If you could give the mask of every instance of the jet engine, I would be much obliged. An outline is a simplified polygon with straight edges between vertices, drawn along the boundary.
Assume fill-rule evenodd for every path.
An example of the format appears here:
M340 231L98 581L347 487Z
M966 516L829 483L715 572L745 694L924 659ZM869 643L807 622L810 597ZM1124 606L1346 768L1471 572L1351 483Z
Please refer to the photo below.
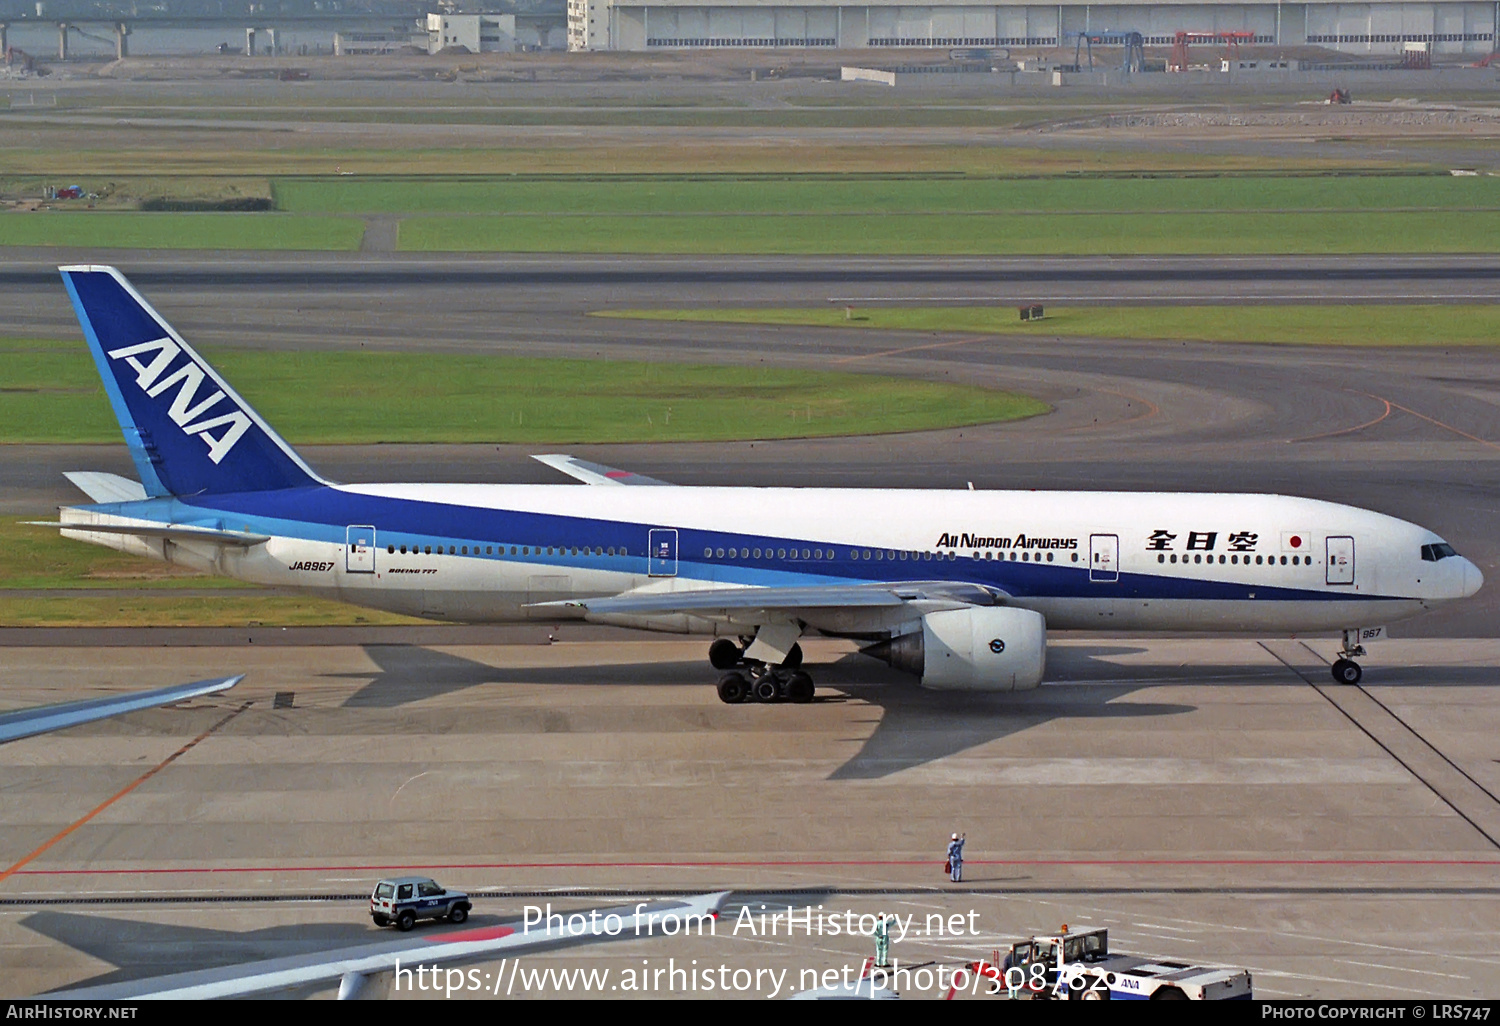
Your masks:
M975 607L925 614L918 628L864 649L864 653L920 678L921 687L938 690L1015 691L1037 688L1043 677L1045 664L1045 620L1038 612L1010 607Z

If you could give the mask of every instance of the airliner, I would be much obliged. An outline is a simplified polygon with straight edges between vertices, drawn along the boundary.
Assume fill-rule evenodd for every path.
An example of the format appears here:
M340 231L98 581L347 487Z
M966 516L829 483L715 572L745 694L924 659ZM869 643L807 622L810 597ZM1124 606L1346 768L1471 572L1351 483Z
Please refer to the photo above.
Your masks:
M1348 505L1270 494L709 487L682 487L556 453L536 457L584 484L339 484L321 478L113 267L68 265L60 270L140 480L89 471L67 475L93 502L60 508L62 536L233 578L433 620L495 623L566 618L714 638L708 651L723 702L811 702L815 684L801 666L801 636L820 635L855 640L870 654L940 690L1011 691L1035 688L1044 676L1047 630L1344 633L1333 679L1357 684L1364 641L1382 635L1385 624L1476 593L1483 581L1479 569L1436 534L1418 525Z

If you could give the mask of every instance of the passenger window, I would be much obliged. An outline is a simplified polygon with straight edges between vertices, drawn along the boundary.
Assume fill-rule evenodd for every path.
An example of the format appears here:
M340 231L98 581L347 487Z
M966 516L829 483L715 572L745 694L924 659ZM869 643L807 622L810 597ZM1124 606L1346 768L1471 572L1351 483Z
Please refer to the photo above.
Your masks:
M468 546L464 545L462 548L461 554L468 555Z
M786 549L777 549L777 558L782 559L786 559Z
M397 892L397 900L409 900L412 896L412 885L406 884L398 887Z
M431 554L431 546L424 546L424 554Z
M1052 562L1054 558L1053 552L1049 551L1046 555L1046 559L1048 562Z
M1256 565L1262 565L1263 556L1256 556Z
M719 548L715 550L715 554L716 558L724 558L725 552L723 548Z
M753 557L757 559L761 558L761 549L756 547L753 551Z
M391 544L388 548L388 554L395 554L395 546Z
M1194 555L1194 564L1202 564L1202 555Z
M705 548L703 554L705 558L712 558L712 548Z
M418 890L419 896L428 897L440 896L445 892L442 888L434 882L425 882L418 885Z
M1158 563L1165 563L1166 559L1165 554L1158 554ZM1074 560L1076 563L1076 554L1074 554Z
M1174 564L1178 562L1178 558L1176 554L1172 554L1170 557L1170 562Z
M871 559L871 550L864 550L862 554L862 559L867 560Z
M728 551L728 556L731 560L737 558L737 549L731 547Z

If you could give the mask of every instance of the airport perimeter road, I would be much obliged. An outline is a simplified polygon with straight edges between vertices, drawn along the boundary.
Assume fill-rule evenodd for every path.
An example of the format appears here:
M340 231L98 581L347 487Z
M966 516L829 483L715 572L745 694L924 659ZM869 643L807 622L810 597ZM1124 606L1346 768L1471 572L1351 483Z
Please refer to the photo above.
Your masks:
M732 889L758 910L810 905L828 912L975 915L958 935L913 935L895 948L903 961L955 964L987 954L1003 939L1068 924L1109 925L1119 949L1250 967L1262 996L1390 997L1494 995L1500 978L1492 937L1500 890L1500 775L1491 757L1499 721L1491 695L1500 643L1408 641L1384 645L1379 683L1351 689L1324 685L1330 643L1165 640L1062 638L1051 650L1052 684L1022 695L958 696L926 693L838 642L809 643L822 700L810 706L721 705L698 641L415 647L7 649L5 702L14 706L232 670L249 676L234 692L174 709L148 711L2 747L4 835L0 842L0 943L7 954L4 996L353 943L372 936L361 897L379 876L409 869L479 894L474 925L516 918L528 902L573 909L611 904L608 895ZM832 968L870 953L867 939L732 933L734 905L715 936L549 956L537 966L665 964L667 957L735 968ZM966 881L956 888L940 878L943 843L954 829L968 833Z

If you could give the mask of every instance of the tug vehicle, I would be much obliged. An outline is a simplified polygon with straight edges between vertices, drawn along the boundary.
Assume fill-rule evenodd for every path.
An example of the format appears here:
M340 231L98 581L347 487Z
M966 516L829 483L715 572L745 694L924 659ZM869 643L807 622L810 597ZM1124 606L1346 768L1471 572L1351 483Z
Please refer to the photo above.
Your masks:
M1144 956L1110 953L1107 928L1069 931L1065 923L1058 935L1032 937L1013 944L1004 957L996 950L993 962L980 961L970 965L971 971L994 980L1012 997L1037 999L1100 1000L1251 1000L1252 980L1248 970L1205 966Z

